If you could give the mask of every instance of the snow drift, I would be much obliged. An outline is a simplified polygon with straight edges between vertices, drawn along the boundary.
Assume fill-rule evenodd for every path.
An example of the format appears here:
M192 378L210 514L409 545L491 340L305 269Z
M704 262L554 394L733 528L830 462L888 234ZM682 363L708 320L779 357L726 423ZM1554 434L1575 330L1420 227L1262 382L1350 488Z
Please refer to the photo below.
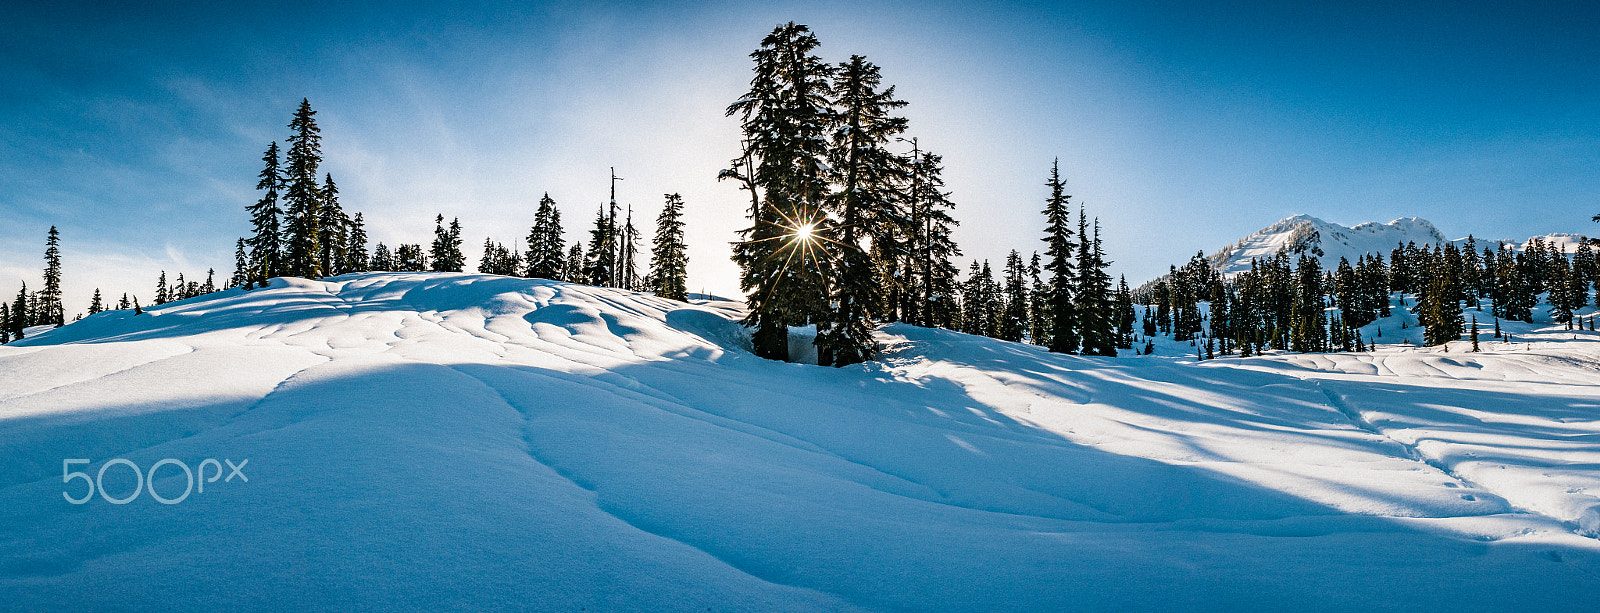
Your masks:
M1036 347L896 324L883 329L883 360L842 370L753 358L734 302L681 303L618 290L484 275L372 273L315 281L288 279L249 293L233 290L132 313L109 311L0 349L0 609L422 609L523 610L1585 610L1600 581L1596 517L1600 487L1600 355L1590 337L1531 350L1449 355L1396 349L1337 356L1272 356L1193 363L1169 357L1091 358L1049 354ZM89 477L116 457L147 469L162 460L245 459L248 481L215 482L176 505L143 496L120 506L97 497L76 506L83 482L61 483L63 459L86 459ZM169 467L148 483L169 500L184 489L185 473ZM130 470L107 470L102 488L116 498L135 490Z

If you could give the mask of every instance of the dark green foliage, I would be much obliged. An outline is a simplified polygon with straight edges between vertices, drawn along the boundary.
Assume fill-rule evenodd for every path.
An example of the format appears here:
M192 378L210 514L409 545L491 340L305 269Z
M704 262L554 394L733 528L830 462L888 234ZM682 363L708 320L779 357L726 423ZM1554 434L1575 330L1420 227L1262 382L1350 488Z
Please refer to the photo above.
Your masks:
M1073 242L1069 206L1070 195L1065 194L1065 186L1059 175L1059 159L1052 166L1050 177L1046 184L1051 189L1043 213L1046 218L1045 239L1047 246L1045 254L1049 259L1044 268L1048 271L1046 303L1050 325L1048 346L1051 352L1077 353L1080 343L1078 324L1073 308L1074 304L1072 286L1076 276L1072 258L1077 245Z
M570 248L566 259L561 276L563 280L575 283L588 283L584 270L585 259L581 243L573 243Z
M787 327L822 322L828 315L827 275L830 263L809 230L831 231L823 215L823 200L829 191L825 171L828 151L827 130L833 121L829 95L832 69L813 53L819 43L806 26L789 23L776 27L751 56L756 66L750 90L726 109L729 116L739 115L745 138L739 163L747 170L753 198L750 226L741 231L742 240L734 245L734 258L741 268L741 289L746 292L749 312L743 323L756 329L753 338L756 355L771 359L788 359Z
M616 287L617 277L617 248L619 233L616 222L616 203L612 201L609 215L604 205L598 210L595 225L591 232L591 238L588 250L588 260L582 272L587 283L600 286Z
M256 189L264 191L263 197L248 209L251 216L252 235L246 242L250 250L248 271L243 276L245 285L265 284L266 279L282 274L282 235L281 218L283 213L279 206L279 190L286 184L280 167L278 144L273 141L261 159L265 165L259 176L259 181Z
M687 299L687 247L684 241L683 202L679 194L664 194L665 202L664 207L657 219L648 278L648 290L660 297L682 301Z
M435 238L430 249L431 270L437 272L462 272L465 262L465 257L461 250L462 240L459 219L453 219L447 230L443 223L443 217L441 213L436 218Z
M351 220L350 218L348 240L345 251L345 258L342 270L346 272L365 272L371 269L370 261L367 254L367 238L362 214L358 211Z
M228 284L229 287L244 287L249 281L252 268L250 262L246 249L246 242L244 238L239 238L236 243L235 260L235 267L234 272Z
M484 253L480 260L478 271L487 274L510 276L518 276L522 268L521 255L490 239L486 238L484 245Z
M560 217L560 211L547 191L541 199L536 210L534 223L527 238L526 265L527 263L527 277L571 281L563 273L565 263L566 249Z
M320 190L321 202L318 221L319 266L325 275L335 275L347 272L348 248L351 219L343 212L338 199L338 189L330 174L327 174Z
M286 219L284 225L284 274L309 278L319 278L325 274L322 264L322 249L319 240L322 234L321 224L324 201L317 182L318 167L322 159L320 149L320 131L315 122L316 111L312 110L307 99L303 101L289 125L293 134L288 140L290 146L286 158Z
M384 243L378 242L374 247L373 252L368 269L374 271L394 271L398 269L395 257Z
M1028 313L1029 300L1026 279L1026 270L1017 251L1012 250L1008 256L1004 274L1003 294L1004 298L997 333L997 337L1003 340L1014 341L1022 341L1029 320Z
M1080 241L1078 263L1079 280L1074 290L1074 312L1079 322L1082 352L1087 355L1115 357L1118 343L1112 297L1111 279L1106 270L1108 266L1099 234L1099 221L1095 221L1092 235L1087 236L1083 213L1080 209L1079 237Z
M840 188L825 199L824 208L836 216L840 223L828 245L837 255L832 262L831 310L818 324L817 346L820 364L842 366L871 359L875 347L870 323L873 318L897 316L893 308L905 304L906 278L902 266L912 247L906 239L911 221L903 216L897 202L906 162L887 149L888 142L906 129L906 120L893 112L907 104L894 98L894 87L881 88L879 68L858 54L836 67L832 89L837 107L827 156L834 180ZM886 287L893 295L885 296Z
M430 261L427 254L422 248L420 244L401 244L396 251L394 270L404 272L418 272L430 270Z
M51 226L47 234L47 247L45 251L44 286L39 294L40 308L37 325L51 325L60 326L65 323L64 310L61 299L61 266L59 246L59 234L55 226Z

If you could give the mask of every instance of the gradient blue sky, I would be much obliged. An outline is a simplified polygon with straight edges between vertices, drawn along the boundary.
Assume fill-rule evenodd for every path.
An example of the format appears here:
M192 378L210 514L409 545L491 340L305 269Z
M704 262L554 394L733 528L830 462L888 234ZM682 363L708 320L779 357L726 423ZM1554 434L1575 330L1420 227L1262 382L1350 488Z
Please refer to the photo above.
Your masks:
M302 96L319 111L326 160L347 209L364 212L375 242L428 242L435 213L461 217L472 261L486 235L508 244L525 236L539 194L548 191L562 207L570 239L578 238L606 196L608 167L618 167L620 201L635 204L641 227L652 222L665 192L682 192L688 207L691 288L736 295L738 281L726 247L742 224L744 193L714 175L737 150L737 125L722 110L744 90L750 76L748 54L774 25L791 20L812 25L830 62L864 53L907 101L913 136L944 157L967 258L1002 260L1009 249L1037 250L1044 179L1057 156L1075 198L1102 219L1114 270L1137 284L1202 249L1208 252L1288 215L1304 213L1347 224L1420 215L1448 234L1512 239L1550 232L1600 233L1588 217L1600 211L1600 10L1595 3L1201 3L1120 1L1055 4L798 2L657 4L420 2L384 5L24 2L0 10L0 294L39 284L43 236L52 223L63 232L68 314L82 311L96 286L112 297L132 291L148 302L157 272L227 275L266 143L284 138L291 112Z

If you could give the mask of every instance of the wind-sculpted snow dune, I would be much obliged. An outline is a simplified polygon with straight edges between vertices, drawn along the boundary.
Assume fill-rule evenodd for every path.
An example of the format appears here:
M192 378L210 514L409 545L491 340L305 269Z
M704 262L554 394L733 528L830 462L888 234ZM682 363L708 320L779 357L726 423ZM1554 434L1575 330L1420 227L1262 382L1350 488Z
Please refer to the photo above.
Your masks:
M220 293L132 313L106 312L0 350L0 609L721 611L844 610L1588 611L1600 586L1600 395L1596 343L1578 340L1540 353L1449 355L1397 351L1334 357L1284 355L1194 363L1170 358L1085 358L1049 354L1036 347L902 325L885 326L881 361L839 370L752 357L734 302L688 304L591 286L479 275L375 273ZM151 474L135 498L134 469Z

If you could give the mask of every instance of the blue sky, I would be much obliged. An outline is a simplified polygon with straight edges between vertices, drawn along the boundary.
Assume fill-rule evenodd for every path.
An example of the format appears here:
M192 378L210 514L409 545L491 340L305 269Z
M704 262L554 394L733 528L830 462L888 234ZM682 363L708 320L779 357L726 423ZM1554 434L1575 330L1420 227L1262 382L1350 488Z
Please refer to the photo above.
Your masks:
M726 248L743 221L743 194L714 175L737 150L737 123L721 113L749 81L749 53L774 25L791 20L812 25L830 62L864 53L897 86L919 142L944 155L966 257L1001 261L1009 249L1038 250L1039 211L1050 161L1058 156L1074 197L1102 219L1114 270L1137 284L1200 250L1211 251L1283 217L1302 212L1349 225L1419 215L1448 234L1511 239L1552 232L1600 233L1589 217L1600 211L1600 9L1585 3L1216 3L1122 1L1073 3L537 3L265 4L24 3L5 7L0 42L0 294L39 283L43 237L52 223L63 233L68 313L82 311L93 288L150 298L157 272L227 275L266 143L284 138L292 109L305 96L320 113L327 169L340 184L345 208L365 213L374 239L391 244L429 241L435 213L462 219L471 260L487 235L508 244L525 236L537 198L547 190L562 206L570 240L579 237L606 194L609 166L620 174L619 201L635 204L641 227L652 221L666 192L681 192L688 206L691 288L736 294L736 272Z

